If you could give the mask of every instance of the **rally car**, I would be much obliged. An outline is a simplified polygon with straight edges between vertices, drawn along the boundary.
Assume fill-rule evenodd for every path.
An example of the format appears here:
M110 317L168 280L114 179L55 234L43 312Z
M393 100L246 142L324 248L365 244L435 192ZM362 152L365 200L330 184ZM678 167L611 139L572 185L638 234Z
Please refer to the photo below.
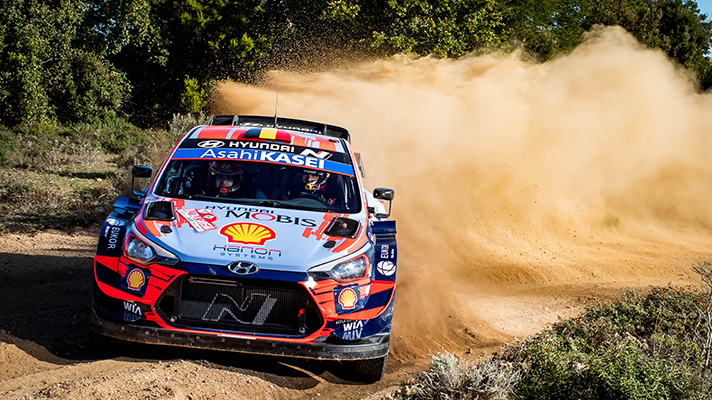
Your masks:
M94 265L92 320L94 329L102 335L131 341L303 358L341 360L356 380L376 381L383 376L389 350L397 267L396 221L389 220L393 189L364 190L361 157L351 149L349 131L338 126L286 118L229 115L213 117L209 125L196 126L182 137L146 188L133 191L137 199L120 196L101 229ZM131 182L151 177L151 167L133 166Z

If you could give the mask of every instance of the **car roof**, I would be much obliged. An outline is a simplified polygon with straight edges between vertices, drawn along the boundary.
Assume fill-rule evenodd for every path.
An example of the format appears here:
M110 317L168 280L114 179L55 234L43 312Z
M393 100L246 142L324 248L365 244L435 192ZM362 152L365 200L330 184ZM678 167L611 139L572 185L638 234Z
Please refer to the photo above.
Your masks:
M197 126L188 133L180 146L181 148L200 147L204 148L209 144L203 142L208 140L225 141L244 141L268 143L278 145L288 145L339 153L348 153L348 150L340 139L319 134L267 127L218 125Z
M279 129L316 134L343 139L350 142L350 133L344 128L339 126L306 120L278 117L276 115L272 117L251 115L219 115L212 118L209 125L225 125L249 127L269 127Z
M194 159L248 161L275 163L315 169L347 175L355 176L355 168L348 144L348 131L340 127L297 120L286 120L302 123L302 127L294 128L291 124L285 124L283 119L278 120L277 126L263 126L270 122L274 125L274 119L265 117L249 117L253 119L232 120L239 125L206 125L198 126L189 131L178 144L170 158L174 160Z

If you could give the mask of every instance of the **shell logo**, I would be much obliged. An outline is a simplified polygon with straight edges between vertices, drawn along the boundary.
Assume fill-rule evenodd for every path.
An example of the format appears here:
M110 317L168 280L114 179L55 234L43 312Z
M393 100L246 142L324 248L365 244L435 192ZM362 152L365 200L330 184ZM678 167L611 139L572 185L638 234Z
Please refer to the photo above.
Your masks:
M341 291L338 297L339 304L345 309L350 309L354 308L358 297L355 291L350 288L348 288Z
M228 242L233 243L252 244L263 245L267 241L276 238L276 233L270 228L262 225L251 223L235 223L224 226L219 232L226 237Z
M128 288L134 290L140 290L143 285L144 285L145 281L145 276L143 272L139 269L134 269L128 274L127 280Z

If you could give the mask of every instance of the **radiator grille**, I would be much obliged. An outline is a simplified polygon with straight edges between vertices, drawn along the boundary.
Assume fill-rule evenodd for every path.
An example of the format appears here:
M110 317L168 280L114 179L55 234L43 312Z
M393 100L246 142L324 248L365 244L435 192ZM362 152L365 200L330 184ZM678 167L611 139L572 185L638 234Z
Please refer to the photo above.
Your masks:
M165 318L176 324L191 327L216 329L226 331L283 334L308 334L319 328L322 323L321 315L313 301L304 288L296 284L270 281L243 279L230 279L194 276L187 276L176 281L159 302L158 310Z

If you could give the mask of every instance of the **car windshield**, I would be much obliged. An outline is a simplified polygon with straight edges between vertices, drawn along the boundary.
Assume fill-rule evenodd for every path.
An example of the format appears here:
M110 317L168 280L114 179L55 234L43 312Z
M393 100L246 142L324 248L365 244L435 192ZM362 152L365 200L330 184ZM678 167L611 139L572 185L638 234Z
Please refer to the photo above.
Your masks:
M357 190L357 184L354 177L307 168L267 163L221 160L171 160L167 166L156 187L155 194L167 197L249 204L288 208L346 213L355 213L360 211L360 200Z

